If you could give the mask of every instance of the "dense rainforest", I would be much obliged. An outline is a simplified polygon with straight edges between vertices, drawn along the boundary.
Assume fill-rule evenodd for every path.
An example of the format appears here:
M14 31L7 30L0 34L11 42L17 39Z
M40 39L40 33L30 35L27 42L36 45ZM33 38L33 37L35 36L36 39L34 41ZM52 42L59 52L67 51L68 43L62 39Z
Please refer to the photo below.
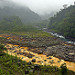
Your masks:
M37 30L37 28L34 28L34 27L30 25L28 26L23 24L21 20L18 16L7 16L3 18L0 22L0 30L5 31L11 31L9 32L13 31L16 32L14 31L18 32L21 31L19 32L23 31L21 32L26 31L30 31Z
M52 37L52 35L48 34L50 33L44 32L41 30L40 30L35 26L31 24L32 25L28 24L24 24L19 17L20 16L6 16L1 20L0 21L0 33L11 33L15 34L22 35L29 37ZM35 23L34 22L34 24L35 24Z
M57 14L50 18L48 29L59 33L63 35L67 38L75 38L75 5L72 5L70 6L65 9L61 9Z

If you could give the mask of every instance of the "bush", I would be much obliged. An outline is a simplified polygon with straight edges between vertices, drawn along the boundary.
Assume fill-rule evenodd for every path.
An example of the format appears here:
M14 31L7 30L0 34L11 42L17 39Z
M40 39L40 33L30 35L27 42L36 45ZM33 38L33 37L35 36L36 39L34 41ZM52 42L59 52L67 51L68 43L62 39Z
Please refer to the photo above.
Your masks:
M67 75L67 68L65 63L61 65L61 74L63 75Z
M0 67L0 75L4 74L3 73L2 69Z
M7 50L4 46L5 45L0 44L0 51Z

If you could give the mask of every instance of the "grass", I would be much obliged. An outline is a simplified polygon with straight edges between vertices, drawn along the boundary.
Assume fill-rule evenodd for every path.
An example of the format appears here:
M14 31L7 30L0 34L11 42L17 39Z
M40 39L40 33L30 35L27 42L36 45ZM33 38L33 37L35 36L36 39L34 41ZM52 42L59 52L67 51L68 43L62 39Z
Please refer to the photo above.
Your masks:
M35 37L54 37L52 35L46 32L44 32L40 30L35 30L31 31L21 32L14 32L10 31L12 32L8 31L0 31L0 32L5 33L15 34L25 36L30 38Z
M28 75L63 75L61 73L61 69L56 68L58 67L46 66L40 66L40 68L38 69L36 69L34 64L30 65L27 65L29 64L24 61L22 61L18 58L13 56L11 56L7 54L6 54L2 56L0 56L0 75L25 75L25 71L28 71L29 72ZM67 75L71 75L69 74L74 75L75 73L73 72L68 70L68 71ZM32 67L33 67L33 68L32 69ZM34 71L34 72L33 73L33 71Z
M40 31L33 31L29 32L10 32L14 34L26 36L30 38L41 37L54 37L52 35L46 32Z

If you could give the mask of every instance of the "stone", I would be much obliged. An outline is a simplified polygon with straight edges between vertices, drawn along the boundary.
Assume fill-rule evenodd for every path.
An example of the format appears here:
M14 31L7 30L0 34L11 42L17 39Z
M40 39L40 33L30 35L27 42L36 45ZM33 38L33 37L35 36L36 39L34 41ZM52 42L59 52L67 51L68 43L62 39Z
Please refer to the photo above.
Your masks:
M20 55L23 55L23 53L20 53Z
M32 62L28 62L28 65L32 65Z
M31 66L31 69L34 69L34 66Z
M35 64L34 68L35 70L39 70L40 68L41 67L37 64Z
M48 60L43 60L46 62Z
M69 53L69 55L75 55L75 53Z
M37 54L43 54L43 51L42 50L38 52L40 53Z
M22 63L18 62L18 65L21 66L21 64Z
M48 58L46 59L53 59L50 57Z
M32 59L32 62L36 62L36 59Z
M27 57L32 58L32 56L30 55Z
M14 51L15 54L17 51Z
M32 69L28 72L32 72L33 74L33 70Z
M29 74L29 71L27 70L26 69L25 74Z

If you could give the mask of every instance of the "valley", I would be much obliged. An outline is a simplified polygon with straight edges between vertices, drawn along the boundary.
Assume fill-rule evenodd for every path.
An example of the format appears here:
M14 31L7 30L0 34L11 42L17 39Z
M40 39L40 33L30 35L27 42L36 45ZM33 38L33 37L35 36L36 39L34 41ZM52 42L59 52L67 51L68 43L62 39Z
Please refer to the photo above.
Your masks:
M46 7L47 6L46 2L51 3L47 8L43 7L44 0L43 2L41 0L37 0L37 2L32 0L33 2L33 3L29 1L25 0L19 1L21 0L1 0L0 3L0 75L75 75L75 3L74 1L72 5L68 4L70 3L64 4L66 2L65 0L62 4L59 0L59 2L55 3L55 1L51 2L46 1L44 5L44 7L46 3ZM38 2L40 3L37 6L37 4ZM59 6L56 5L60 5L60 9ZM56 4L59 3L61 4ZM33 6L34 4L34 8ZM31 3L28 3L29 2ZM41 3L42 2L42 5ZM25 4L22 4L23 3ZM46 10L47 9L49 10Z

